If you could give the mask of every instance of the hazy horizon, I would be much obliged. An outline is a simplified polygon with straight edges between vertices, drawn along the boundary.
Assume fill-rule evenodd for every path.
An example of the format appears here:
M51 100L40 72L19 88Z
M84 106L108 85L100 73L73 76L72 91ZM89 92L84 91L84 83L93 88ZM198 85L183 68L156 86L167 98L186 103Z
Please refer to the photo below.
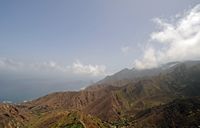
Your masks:
M29 1L21 0L19 1L9 0L0 2L0 89L0 102L5 101L11 101L16 102L33 99L51 92L70 90L79 90L84 87L124 68L131 68L144 69L153 68L165 63L173 61L196 60L200 60L200 2L197 0L179 0L175 1L171 0L166 1L162 0L151 0L153 1L138 0L134 1L130 0L125 1L115 0L109 0L95 1L91 0L61 1L46 0L42 1Z

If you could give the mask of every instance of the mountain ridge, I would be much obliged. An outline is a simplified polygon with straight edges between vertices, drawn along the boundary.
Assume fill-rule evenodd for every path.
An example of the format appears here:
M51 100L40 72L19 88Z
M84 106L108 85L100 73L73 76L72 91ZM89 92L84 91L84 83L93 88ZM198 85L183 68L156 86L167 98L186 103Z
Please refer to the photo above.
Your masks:
M60 121L66 126L68 125L60 120L64 118L68 118L68 114L78 111L78 117L82 115L85 117L85 121L87 122L94 118L98 120L93 122L95 125L90 127L92 128L99 127L98 124L102 127L120 126L129 127L125 122L129 121L129 126L133 122L128 120L130 119L128 118L137 117L138 113L157 107L166 105L175 100L179 98L187 99L200 96L200 61L189 61L181 63L170 63L162 67L165 69L159 68L151 74L146 76L151 70L142 71L138 76L142 76L139 78L134 76L130 77L128 76L131 74L129 69L122 70L122 71L115 74L112 77L117 75L120 79L114 80L111 84L110 81L107 83L97 83L83 90L79 91L55 92L39 98L16 106L16 108L25 113L24 115L27 115L27 119L30 118L27 122L23 121L22 125L17 119L16 121L23 126L28 125L32 125L36 127L44 126L44 123L38 124L34 124L33 121L40 117L48 122L53 121L58 128L62 128L62 125L59 125L57 121ZM83 127L85 123L81 123L82 120L74 121L70 122ZM58 119L51 116L51 110L56 115L60 113L62 115L58 115ZM127 74L125 72L129 72L127 78L129 77L129 79L124 79ZM134 124L134 126L138 126L140 128L140 125ZM149 116L144 116L145 120ZM49 125L49 127L53 127L53 125ZM120 77L121 73L124 76ZM136 121L141 119L137 118ZM160 116L164 119L165 117ZM133 70L134 73L132 75L136 72Z

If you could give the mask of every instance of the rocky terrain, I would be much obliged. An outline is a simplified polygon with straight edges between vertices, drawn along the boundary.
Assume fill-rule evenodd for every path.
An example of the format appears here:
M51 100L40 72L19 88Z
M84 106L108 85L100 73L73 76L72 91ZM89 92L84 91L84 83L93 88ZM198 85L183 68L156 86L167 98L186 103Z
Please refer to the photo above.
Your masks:
M129 69L125 69L94 84L83 90L75 92L59 92L53 93L29 102L16 105L12 104L0 104L0 128L58 128L111 128L109 127L140 128L146 127L155 128L155 127L162 128L193 127L195 128L200 126L199 114L200 110L200 61L188 61L184 62L174 62L163 65L157 68L144 70Z

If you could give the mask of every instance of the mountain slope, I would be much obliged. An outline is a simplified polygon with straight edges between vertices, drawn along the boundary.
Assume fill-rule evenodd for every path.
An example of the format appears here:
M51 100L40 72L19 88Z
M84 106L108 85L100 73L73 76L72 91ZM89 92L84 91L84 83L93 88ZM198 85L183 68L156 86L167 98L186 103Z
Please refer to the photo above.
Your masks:
M88 114L93 114L91 115L96 116L105 121L107 121L120 118L119 112L122 115L128 112L136 113L135 112L155 106L167 103L177 98L181 97L185 97L200 96L200 64L196 62L193 65L193 62L187 62L185 63L180 63L175 66L168 68L167 71L165 70L157 75L153 76L144 77L135 81L128 81L127 85L119 86L114 86L107 84L101 88L91 89L90 88L79 92L66 92L54 93L38 99L33 101L26 104L29 108L34 109L41 109L42 112L42 108L51 109L77 109L83 111ZM101 112L98 111L101 110Z
M41 115L34 118L26 124L26 127L31 128L75 128L98 128L98 127L102 128L106 128L107 125L101 122L101 120L97 118L87 115L79 111L73 110L74 111L58 110L53 110L55 111L44 112L46 113L41 113Z
M136 114L136 115L133 120L134 120L132 125L133 125L138 128L148 127L149 128L157 127L160 128L185 128L193 127L196 128L200 126L200 98L190 98L188 99L178 99L173 101L168 104L161 106L156 107L142 111Z
M29 120L31 116L32 115L28 112L27 112L20 107L16 106L17 105L5 104L0 104L0 128L11 128L24 127L25 125Z
M140 128L146 121L153 120L155 114L148 111L151 110L157 110L165 112L166 105L170 105L170 102L178 98L191 98L193 104L193 99L196 100L194 97L200 96L200 61L188 61L183 63L177 62L170 63L158 68L151 74L150 70L144 72L150 75L143 75L139 77L131 76L129 71L126 69L119 73L112 75L114 76L118 76L119 79L106 83L96 84L82 91L70 92L56 92L26 103L19 105L10 105L9 109L4 110L4 107L0 107L0 117L2 117L0 124L0 128L10 125L13 127L17 126L34 128L38 127L56 127L60 128L75 127L100 127L123 126L129 127L131 124ZM158 112L159 117L155 117L155 121L152 126L155 125L155 127L160 126L159 119L165 120L168 117ZM190 100L183 101L184 105L190 107ZM16 114L11 113L12 107L17 110ZM138 113L145 113L149 113L149 114L142 116L138 116ZM71 120L70 114L74 114L77 116ZM124 79L127 74L123 72L129 72L129 78ZM177 111L173 107L169 107L169 110ZM174 104L180 104L177 100ZM198 121L195 115L194 121ZM11 120L14 120L15 123L10 123ZM187 119L186 115L182 115L183 117ZM198 110L194 109L196 114ZM175 117L179 117L179 115L175 115ZM140 120L144 123L140 124ZM119 77L123 74L122 78ZM23 114L23 117L19 116ZM132 72L136 73L135 70Z
M128 69L126 68L110 76L108 76L103 79L99 81L93 86L87 87L90 89L94 88L94 86L103 86L107 85L120 86L126 85L128 82L137 81L139 79L147 78L150 77L159 75L161 73L168 73L172 71L176 68L183 64L188 68L190 68L196 65L199 65L200 63L200 61L186 61L182 62L170 62L166 64L164 64L158 67L149 69L145 69L139 70L134 68L132 69Z

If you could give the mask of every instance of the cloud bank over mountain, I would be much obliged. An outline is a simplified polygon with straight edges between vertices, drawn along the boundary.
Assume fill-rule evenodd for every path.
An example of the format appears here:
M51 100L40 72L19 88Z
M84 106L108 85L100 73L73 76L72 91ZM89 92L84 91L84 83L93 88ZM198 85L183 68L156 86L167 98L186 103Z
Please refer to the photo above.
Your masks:
M105 71L106 67L103 65L93 65L89 64L87 65L83 65L78 59L75 63L74 61L72 68L74 73L77 74L86 74L86 75L88 74L94 76L100 76L98 75L102 76L106 75Z
M136 68L140 69L151 68L158 66L160 64L172 61L178 61L200 59L200 7L200 3L190 10L185 12L177 17L174 18L171 22L160 18L155 18L154 21L157 25L158 26L158 30L154 32L151 33L150 38L150 43L145 49L143 57L139 59L136 59L134 63Z

